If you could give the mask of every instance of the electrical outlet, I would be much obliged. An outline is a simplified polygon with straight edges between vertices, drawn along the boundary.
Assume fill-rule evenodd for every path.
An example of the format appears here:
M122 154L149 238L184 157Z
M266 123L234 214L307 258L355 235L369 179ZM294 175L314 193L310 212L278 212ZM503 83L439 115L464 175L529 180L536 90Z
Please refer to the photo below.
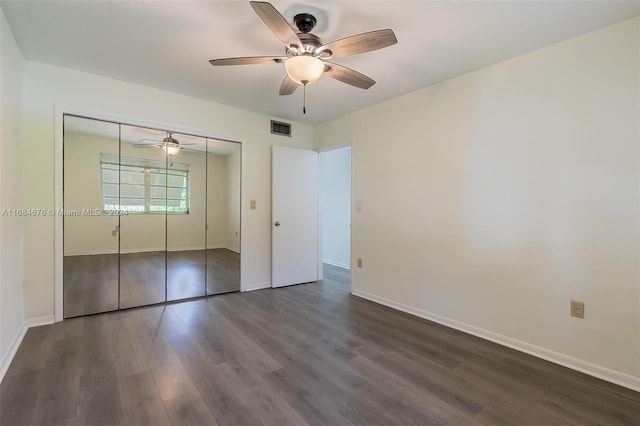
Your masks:
M362 260L363 259L359 258L357 260L357 266L358 268L362 268Z
M570 302L571 316L579 318L584 318L584 316L585 306L583 302L576 301L572 301Z
M251 200L250 203L250 209L256 209L256 202L255 200Z

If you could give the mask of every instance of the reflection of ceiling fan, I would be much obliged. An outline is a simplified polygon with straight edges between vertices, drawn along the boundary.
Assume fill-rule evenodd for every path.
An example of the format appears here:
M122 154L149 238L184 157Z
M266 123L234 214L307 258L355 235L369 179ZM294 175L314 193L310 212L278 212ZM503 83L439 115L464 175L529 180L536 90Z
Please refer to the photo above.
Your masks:
M213 66L256 64L283 63L287 74L280 88L279 95L291 95L300 84L304 86L317 82L324 73L335 79L358 88L367 89L376 84L374 80L354 70L328 61L330 59L360 54L387 47L397 43L394 32L390 29L384 29L355 35L324 44L320 38L310 32L316 24L316 19L313 15L306 13L297 14L293 19L295 24L300 32L296 33L286 20L270 3L251 1L250 4L259 17L274 34L281 40L285 47L285 56L269 56L247 57L216 59L209 61Z
M146 139L141 139L140 142L145 142L147 143L137 144L133 145L134 148L146 148L155 147L162 148L164 152L168 155L176 155L182 148L182 146L195 145L194 143L186 143L180 144L178 140L172 137L172 133L167 131L167 135L161 142L156 140Z

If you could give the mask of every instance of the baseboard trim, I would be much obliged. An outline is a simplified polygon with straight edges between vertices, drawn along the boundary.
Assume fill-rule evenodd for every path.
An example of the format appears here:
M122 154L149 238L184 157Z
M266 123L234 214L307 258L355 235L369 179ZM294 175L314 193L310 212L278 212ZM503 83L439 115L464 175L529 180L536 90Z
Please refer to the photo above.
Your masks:
M28 318L25 321L27 328L35 327L45 325L53 324L55 321L55 316L53 315L43 315L45 316L41 316Z
M87 256L98 255L121 254L145 253L147 252L160 252L160 251L164 252L165 250L164 248L160 249L156 248L141 248L139 249L131 249L119 251L118 249L113 250L93 251L79 252L65 253L64 256Z
M270 282L266 282L268 283L260 283L252 284L245 286L241 289L241 292L253 291L258 290L265 289L273 287L272 286Z
M9 346L7 351L0 364L0 381L2 381L16 353L25 336L28 328L24 320L20 328Z
M103 251L96 251L78 252L64 253L64 257L71 256L86 256L97 255L118 254L118 250L105 250Z
M327 264L345 269L350 270L350 265L348 264L338 262L330 260L323 259L323 261L322 262Z
M605 367L598 365L522 341L449 318L379 296L360 290L352 289L352 294L385 306L417 316L443 325L493 342L528 354L606 381L640 392L640 378Z
M30 318L24 320L17 334L16 334L0 364L0 381L2 381L10 365L16 354L18 349L24 338L29 328L42 325L54 324L54 315L43 316Z
M185 247L169 248L168 247L167 252L171 252L190 251L202 251L205 249L202 247L195 246L191 246L189 247Z
M163 252L166 250L163 248L144 248L140 249L132 249L119 251L115 250L96 251L78 252L67 253L63 256L85 256L94 255L119 254L147 253L145 252ZM189 251L193 251L204 250L203 247L180 247L176 248L171 248L166 251L170 252ZM240 254L240 249L229 247L222 245L212 245L207 247L210 249L226 249Z

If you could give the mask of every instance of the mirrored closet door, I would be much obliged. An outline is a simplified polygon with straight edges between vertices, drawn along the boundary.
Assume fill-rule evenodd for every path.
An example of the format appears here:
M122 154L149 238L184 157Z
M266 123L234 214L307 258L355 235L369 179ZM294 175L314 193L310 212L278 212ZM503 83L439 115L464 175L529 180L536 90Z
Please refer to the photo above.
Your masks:
M120 188L119 205L113 206L121 210L119 231L120 235L119 257L120 261L120 307L125 308L165 302L166 268L166 201L163 193L166 183L166 153L152 144L144 143L145 137L152 141L162 140L164 136L162 132L136 128L131 126L121 125L120 156L114 161L119 163Z
M63 162L64 184L63 202L64 252L63 269L64 273L63 312L65 317L69 317L115 310L119 305L119 240L118 233L119 219L117 215L100 214L104 206L117 208L119 195L119 168L117 164L102 166L102 156L110 156L117 159L119 155L119 125L116 124L68 116L64 120L64 149Z
M240 143L232 142L69 115L64 116L64 252L64 318L236 291L240 290Z
M173 135L183 144L188 144L175 159L169 159L166 183L167 211L167 300L176 300L206 295L205 272L206 246L206 210L207 206L206 191L206 139L182 135Z

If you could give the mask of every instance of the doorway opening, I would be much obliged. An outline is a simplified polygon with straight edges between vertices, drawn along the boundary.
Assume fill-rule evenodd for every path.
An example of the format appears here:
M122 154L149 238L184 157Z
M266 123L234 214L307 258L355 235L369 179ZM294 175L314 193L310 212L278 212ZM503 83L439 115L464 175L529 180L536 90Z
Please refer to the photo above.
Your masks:
M347 146L320 152L319 159L320 203L321 208L320 223L322 277L325 282L349 283L350 288L351 248L351 174L351 146Z

